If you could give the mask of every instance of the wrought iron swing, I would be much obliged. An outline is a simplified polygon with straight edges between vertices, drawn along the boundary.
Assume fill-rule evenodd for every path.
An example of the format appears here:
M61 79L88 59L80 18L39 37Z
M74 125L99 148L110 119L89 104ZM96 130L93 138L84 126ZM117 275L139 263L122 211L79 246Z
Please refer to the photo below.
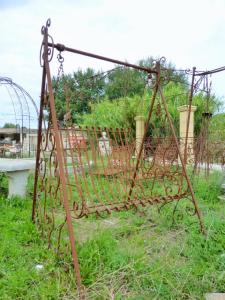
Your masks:
M198 207L190 180L187 173L171 117L168 110L161 83L162 79L160 61L157 62L154 68L146 68L109 58L66 47L61 44L55 44L48 32L50 25L50 19L42 28L43 40L40 55L42 70L42 80L36 165L33 206L32 219L39 224L50 245L54 235L58 241L59 248L62 229L67 223L70 245L76 277L78 290L82 292L82 284L73 228L72 219L80 218L95 213L99 215L106 212L125 210L147 205L164 204L186 198L192 202L200 224L201 230L205 231L200 211ZM152 93L143 137L139 146L128 129L109 128L77 127L72 124L68 127L61 127L57 118L50 66L50 62L53 58L54 48L60 52L67 51L114 63L141 71L153 77ZM159 129L155 124L160 118L161 125ZM60 210L62 217L57 218L57 210ZM150 129L151 135L147 136Z

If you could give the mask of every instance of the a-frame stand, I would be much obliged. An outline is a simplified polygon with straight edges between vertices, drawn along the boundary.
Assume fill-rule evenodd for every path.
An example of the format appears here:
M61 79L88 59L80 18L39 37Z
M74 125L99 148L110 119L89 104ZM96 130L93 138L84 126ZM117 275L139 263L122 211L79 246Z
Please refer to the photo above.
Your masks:
M76 210L78 206L83 207L81 211L86 213L79 216L87 215L93 211L104 210L108 212L112 209L116 210L129 209L139 205L165 203L173 201L177 201L189 194L199 220L201 231L204 232L204 227L199 208L198 207L193 190L179 146L172 121L161 86L160 62L157 61L155 69L150 69L126 63L112 59L66 47L60 44L54 44L48 33L48 29L50 25L50 19L42 29L43 39L40 56L43 70L42 77L41 95L39 121L34 193L32 219L40 224L46 224L42 228L42 232L49 231L46 235L50 242L53 232L57 227L55 215L55 211L58 205L62 205L65 215L65 219L58 228L58 241L61 236L61 231L65 223L67 224L70 245L78 290L81 298L83 297L82 286L78 257L76 249L74 230L72 222L72 212ZM75 184L72 185L78 191L75 197L71 188L71 177L68 171L67 162L65 158L65 148L61 130L57 118L52 80L49 63L53 56L54 48L60 51L68 51L79 54L84 55L137 69L154 75L155 79L152 96L143 138L133 167L128 175L119 177L115 180L123 180L123 183L127 185L126 193L119 203L100 203L102 199L98 199L100 204L90 206L83 188L79 181L81 176L78 174L72 158ZM181 166L176 166L176 175L179 169L180 182L176 192L173 195L168 193L169 189L165 188L166 192L164 196L145 195L144 193L142 199L139 192L136 188L143 157L144 145L153 114L156 108L165 110L163 115L179 159ZM157 178L157 171L159 167L155 168L156 159L154 157L148 167L150 171L154 169L153 176L150 178L154 183ZM160 173L160 181L164 175L171 179L171 170L169 177L167 172ZM168 160L163 159L164 164L160 166L161 169L168 165ZM185 180L186 184L186 191L184 192L181 186ZM92 182L101 179L91 177ZM160 99L160 105L156 105L157 99ZM80 197L80 202L73 198ZM46 111L48 112L48 117L44 116ZM86 184L84 175L82 181ZM83 168L80 173L83 175Z

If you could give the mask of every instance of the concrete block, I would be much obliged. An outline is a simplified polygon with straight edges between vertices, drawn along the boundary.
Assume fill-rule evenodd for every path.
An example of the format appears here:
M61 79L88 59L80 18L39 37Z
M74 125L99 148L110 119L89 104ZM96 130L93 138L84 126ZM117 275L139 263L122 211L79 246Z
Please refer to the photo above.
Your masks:
M207 293L206 296L206 300L225 300L225 293Z

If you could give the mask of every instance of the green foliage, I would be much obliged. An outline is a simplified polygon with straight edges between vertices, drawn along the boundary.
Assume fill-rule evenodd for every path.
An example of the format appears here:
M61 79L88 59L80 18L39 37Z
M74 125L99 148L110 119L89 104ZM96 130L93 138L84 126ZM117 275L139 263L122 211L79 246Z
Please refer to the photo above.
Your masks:
M132 97L126 97L115 99L112 101L106 98L99 102L91 105L91 113L89 114L79 116L78 121L81 124L88 126L113 127L114 128L119 127L130 128L133 132L133 136L135 131L135 123L134 118L138 115L144 115L146 119L147 116L151 99L151 91L147 91L141 96L136 95ZM179 133L179 113L177 109L179 106L187 104L188 98L188 88L182 83L169 82L164 88L164 93L168 109L173 121L177 134ZM204 127L202 113L206 111L206 97L202 92L193 97L193 105L197 106L197 110L195 113L195 135L198 136L198 135L203 125ZM153 114L151 121L158 130L163 126L162 121L164 115L165 117L165 110L161 103L161 115ZM212 113L216 112L221 105L221 103L218 98L213 97L209 108ZM220 128L222 129L224 124L221 116L220 121ZM211 132L216 132L217 128L213 124ZM151 128L149 128L149 133L151 133ZM215 122L218 126L219 121Z
M18 126L12 123L5 123L3 126L3 128L15 128Z
M99 102L91 105L91 114L80 115L78 119L79 123L88 126L113 127L113 128L122 127L131 128L135 132L135 123L134 118L138 115L144 115L146 119L151 99L151 92L147 91L142 96L124 97L111 101L106 98ZM179 106L187 104L188 98L188 90L185 84L170 82L164 87L164 93L170 115L171 116L178 135L179 123L179 113L177 109ZM205 104L206 98L201 92L193 97L193 105L197 105L197 110L195 113L195 134L198 135L202 126L202 114L205 110ZM162 125L163 114L165 117L165 109L161 104L161 115L153 114L151 121L156 128L160 129ZM218 105L220 104L219 100L215 99L211 103L210 109L213 113L218 109Z
M224 203L216 199L219 192L221 180L221 173L214 173L207 179L199 177L194 180L194 189L199 200L207 231L207 238L200 234L196 216L187 215L185 200L180 201L175 216L176 223L172 225L172 215L175 203L170 203L162 208L160 215L155 206L143 210L113 213L107 220L93 218L80 220L75 222L76 237L78 241L78 254L81 266L81 272L88 299L104 300L109 299L169 299L203 299L206 292L225 292L224 280L225 258L224 254L225 236ZM0 202L0 226L1 230L0 241L0 299L78 299L70 256L55 257L54 251L47 249L46 245L36 227L31 221L31 199L21 199L15 198L10 201L2 198ZM45 267L40 271L34 267L39 263ZM178 214L183 216L180 220Z
M176 71L176 67L175 66L172 62L168 62L163 60L161 60L161 77L163 81L163 78L168 78L166 79L168 82L172 82L171 81L176 83L187 84L188 82L187 75L183 72ZM138 65L139 65L146 68L152 68L155 61L156 60L152 57L146 57L148 58L139 60ZM157 60L161 59L159 58L155 59Z
M115 70L109 73L105 89L105 94L110 100L117 99L124 97L130 97L139 95L139 96L143 95L145 88L145 80L144 80L142 72L140 72L136 70L128 68L116 68Z
M195 113L195 133L198 134L203 126L205 126L204 123L205 121L202 114L206 112L210 112L213 114L217 113L222 107L222 103L220 99L215 97L213 94L209 100L208 105L210 107L207 107L207 96L203 93L201 92L199 93L193 97L193 105L197 106L197 110Z
M147 80L147 73L133 69L121 67L117 67L106 75L89 68L84 71L80 70L71 74L66 75L59 79L53 78L53 85L55 90L56 108L59 120L63 121L64 117L68 111L66 107L66 99L69 99L70 105L70 109L73 123L78 123L79 125L109 127L130 127L134 135L135 127L134 116L141 115L147 116L150 104L151 90L146 86ZM189 89L186 75L175 71L175 66L171 63L162 63L162 78L166 78L167 82L163 88L168 107L178 135L179 123L179 114L176 107L183 105L188 104L188 99ZM208 110L214 115L221 107L221 100L212 95L208 101L207 97L204 93L200 92L193 97L193 105L197 105L197 110L195 113L195 135L197 136L205 125L202 114ZM222 117L213 117L212 124L210 128L210 134L215 137L219 126L221 132L225 132L223 127ZM162 120L165 113L161 115L153 114L152 118L152 122L159 132L163 132L164 125L162 124ZM153 64L153 58L149 57L138 62L139 65L148 68L152 68ZM149 134L152 130L150 125Z
M2 198L0 200L0 226L1 230L0 239L0 300L13 299L62 299L61 297L66 294L66 291L69 286L67 282L70 274L65 274L63 269L57 261L53 253L47 248L35 226L31 221L31 199L20 199L16 197L10 200ZM42 263L44 270L37 270L35 266ZM63 285L59 289L59 284Z
M188 90L186 86L181 83L179 83L169 82L164 88L164 94L169 112L173 121L174 126L178 135L179 121L179 113L177 109L179 106L184 105L187 103L188 94ZM162 116L160 115L154 114L153 117L152 122L156 125L154 126L160 128L162 123ZM165 110L163 106L164 105L161 105L162 115L165 115Z
M150 95L146 93L143 97L135 96L131 98L127 97L122 98L111 101L108 99L104 99L104 101L91 105L91 113L84 115L80 115L79 121L82 125L89 126L95 126L113 128L129 128L135 131L135 121L134 119L137 114L137 112L142 113L144 110L146 115L147 111L147 107L149 104L150 99Z
M214 172L213 176L206 177L202 176L195 176L194 180L193 181L193 185L196 192L196 198L208 203L209 206L212 207L218 203L218 196L219 196L221 192L221 188L220 187L223 182L224 178L222 177L220 172Z
M5 173L0 173L0 194L3 196L7 196L8 190L8 181L7 177Z
M90 112L91 104L98 102L103 99L116 100L123 98L143 97L146 92L146 85L148 76L146 72L139 71L135 69L123 67L117 67L106 74L99 73L89 68L83 71L79 70L72 74L68 74L58 78L53 78L53 85L55 93L57 114L60 121L63 121L65 113L69 110L66 107L66 99L70 99L70 109L72 113L72 118L75 123L77 120L77 114L82 115ZM163 67L170 69L165 72L174 80L182 83L187 82L186 77L173 71L174 66L171 64L164 64ZM139 65L147 68L151 68L153 63L153 58L144 59L138 62Z
M211 120L210 119L209 130L210 138L216 140L221 140L225 141L225 113L221 113L213 116Z
M56 107L58 117L60 121L62 121L66 112L66 100L68 97L70 104L70 109L72 114L72 118L75 123L78 113L82 114L90 112L90 108L89 103L96 102L102 96L105 83L103 79L98 76L98 72L96 73L93 69L89 68L84 71L80 70L71 74L65 75L59 79L53 77L53 86L55 91Z

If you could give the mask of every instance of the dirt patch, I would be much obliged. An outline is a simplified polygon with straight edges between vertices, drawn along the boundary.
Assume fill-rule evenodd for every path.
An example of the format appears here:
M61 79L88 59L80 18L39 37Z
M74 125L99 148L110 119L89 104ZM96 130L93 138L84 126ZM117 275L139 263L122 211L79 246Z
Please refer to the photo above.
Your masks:
M95 220L85 219L80 219L76 221L76 225L77 239L80 243L82 243L86 241L96 235L99 231L100 230L102 230L110 228L114 228L120 226L120 220L119 218L111 217L111 218Z

